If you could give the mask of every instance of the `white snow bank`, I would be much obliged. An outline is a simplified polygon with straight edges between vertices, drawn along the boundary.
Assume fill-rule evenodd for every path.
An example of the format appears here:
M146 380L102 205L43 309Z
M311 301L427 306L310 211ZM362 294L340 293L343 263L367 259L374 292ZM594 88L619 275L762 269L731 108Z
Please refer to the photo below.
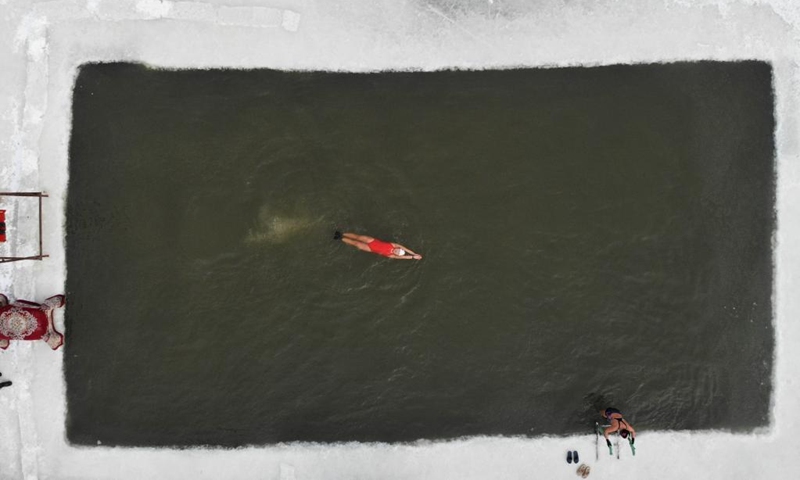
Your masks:
M594 438L478 438L404 446L374 444L292 445L234 450L171 450L72 447L65 442L65 388L61 371L64 351L52 352L46 345L17 343L0 355L0 370L16 384L0 392L0 479L187 478L297 479L358 478L404 479L575 478L575 468L564 461L566 449L576 449L593 469L590 479L794 478L795 452L800 451L800 354L791 346L800 344L799 251L800 187L798 105L800 10L792 0L648 0L629 2L486 0L339 0L227 0L205 1L113 0L58 0L35 3L24 0L0 0L0 190L46 190L51 196L45 203L45 250L52 256L46 261L0 265L0 292L37 301L64 290L65 269L63 232L71 90L78 66L84 62L123 60L175 68L227 67L369 71L387 69L491 68L513 66L587 65L710 59L760 59L773 63L777 104L778 210L775 316L777 352L772 426L760 434L641 432L636 458L594 460ZM15 239L35 213L17 200L10 203L18 213L8 224ZM26 249L32 245L4 244L0 249Z

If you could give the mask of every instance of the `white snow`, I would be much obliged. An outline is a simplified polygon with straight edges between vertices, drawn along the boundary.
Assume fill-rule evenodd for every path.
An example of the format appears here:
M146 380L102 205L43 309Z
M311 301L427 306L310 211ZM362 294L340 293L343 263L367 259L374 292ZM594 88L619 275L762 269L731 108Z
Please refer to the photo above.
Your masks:
M777 107L778 227L775 242L775 304L776 354L771 425L759 433L744 435L721 432L641 432L636 459L594 461L594 438L474 438L445 442L421 442L415 445L351 444L331 445L295 444L233 450L76 447L65 442L65 387L62 374L63 350L53 352L43 343L15 343L0 355L0 370L15 386L0 391L0 479L356 479L488 479L575 478L575 468L564 461L566 449L578 449L596 479L763 479L796 478L796 452L800 451L800 356L795 346L800 345L800 247L800 183L798 103L800 76L800 5L793 0L643 0L637 1L525 0L238 0L178 1L140 0L0 0L0 190L46 191L44 244L49 260L0 266L0 293L38 301L64 290L65 270L63 226L72 86L79 64L95 61L133 61L171 68L227 67L367 71L390 69L488 68L516 66L589 65L711 59L761 59L773 64ZM30 251L36 238L28 228L36 213L31 199L5 200L16 211L8 226L12 243L0 245L1 252ZM13 243L24 234L29 238L22 244Z

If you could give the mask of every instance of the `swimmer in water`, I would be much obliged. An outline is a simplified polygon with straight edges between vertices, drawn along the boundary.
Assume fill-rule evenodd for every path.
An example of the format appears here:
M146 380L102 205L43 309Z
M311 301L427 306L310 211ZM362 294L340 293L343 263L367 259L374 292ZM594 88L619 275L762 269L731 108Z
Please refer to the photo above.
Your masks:
M366 235L360 235L352 233L343 233L336 231L334 235L334 240L339 240L360 250L373 253L393 259L414 260L421 260L422 256L402 245L391 242L385 242Z

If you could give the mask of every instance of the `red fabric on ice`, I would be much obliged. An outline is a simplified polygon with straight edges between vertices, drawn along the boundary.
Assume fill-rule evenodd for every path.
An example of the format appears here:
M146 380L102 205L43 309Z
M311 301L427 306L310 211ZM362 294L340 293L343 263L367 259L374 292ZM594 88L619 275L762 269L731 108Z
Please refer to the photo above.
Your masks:
M40 304L23 300L18 300L10 305L7 296L0 294L0 349L6 349L9 345L11 340L43 340L54 350L63 345L64 336L56 330L53 321L53 310L65 305L65 298L62 294L51 297Z
M0 243L2 242L6 242L6 233L5 214L5 210L0 210Z

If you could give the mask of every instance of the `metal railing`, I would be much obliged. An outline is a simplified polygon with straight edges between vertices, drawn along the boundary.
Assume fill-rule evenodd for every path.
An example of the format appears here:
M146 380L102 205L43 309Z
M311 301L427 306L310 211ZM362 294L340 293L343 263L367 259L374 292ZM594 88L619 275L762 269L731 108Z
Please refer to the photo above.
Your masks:
M50 255L43 254L42 227L42 199L49 196L43 192L0 192L0 197L4 196L23 197L33 197L38 198L38 217L39 233L38 237L39 253L38 255L20 257L10 256L0 256L0 263L6 263L25 260L42 260Z

